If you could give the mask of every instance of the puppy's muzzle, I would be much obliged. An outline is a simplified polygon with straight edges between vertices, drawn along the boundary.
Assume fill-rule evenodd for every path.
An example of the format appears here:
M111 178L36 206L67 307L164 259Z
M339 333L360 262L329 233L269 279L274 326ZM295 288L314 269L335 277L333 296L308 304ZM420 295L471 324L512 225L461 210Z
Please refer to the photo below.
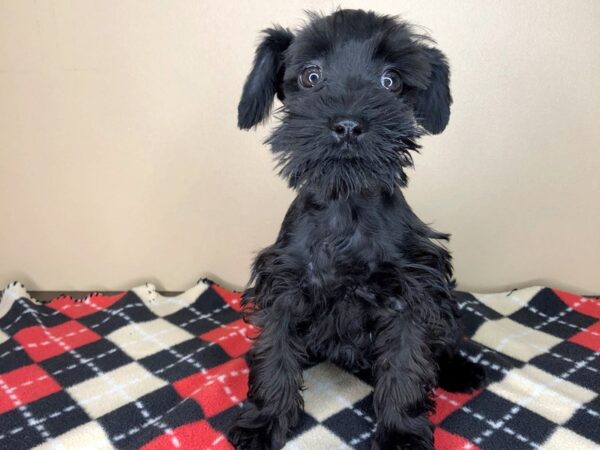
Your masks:
M348 118L343 118L332 121L331 130L332 130L336 138L339 142L354 142L365 130L364 124L360 121Z

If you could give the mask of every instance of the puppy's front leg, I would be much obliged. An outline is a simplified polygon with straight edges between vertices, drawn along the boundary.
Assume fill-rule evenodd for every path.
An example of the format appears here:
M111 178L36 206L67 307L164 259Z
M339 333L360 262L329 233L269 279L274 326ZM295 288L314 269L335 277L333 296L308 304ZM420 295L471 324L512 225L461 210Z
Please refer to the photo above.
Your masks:
M292 330L292 307L286 307L284 299L279 299L261 321L262 331L253 344L248 356L249 369L250 367L248 402L229 433L230 441L239 449L274 450L283 447L288 432L297 422L303 403L300 391L302 384L302 369L305 354Z
M382 314L377 324L377 334L375 340L375 349L376 362L374 368L375 375L374 406L377 419L377 428L372 446L373 450L404 449L422 449L433 450L433 426L427 416L434 406L431 396L436 380L435 364L425 340L425 333L418 324L418 320L413 321L408 314L391 316Z

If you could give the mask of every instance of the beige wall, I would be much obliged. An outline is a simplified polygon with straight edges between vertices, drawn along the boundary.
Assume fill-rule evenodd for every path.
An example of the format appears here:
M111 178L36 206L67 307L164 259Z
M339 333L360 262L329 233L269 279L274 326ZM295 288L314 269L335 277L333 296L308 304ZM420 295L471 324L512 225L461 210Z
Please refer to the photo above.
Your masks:
M261 143L268 129L247 133L235 129L238 96L252 58L259 30L277 22L291 27L299 24L305 8L331 11L334 6L363 7L403 16L430 29L452 63L455 104L449 127L443 135L426 138L406 195L418 213L441 230L451 232L457 277L462 288L489 290L539 282L589 293L600 291L600 1L477 1L266 1L0 0L0 285L17 278L33 289L118 289L149 280L166 289L184 289L205 274L239 287L246 282L252 253L273 241L292 194L273 172L271 156Z

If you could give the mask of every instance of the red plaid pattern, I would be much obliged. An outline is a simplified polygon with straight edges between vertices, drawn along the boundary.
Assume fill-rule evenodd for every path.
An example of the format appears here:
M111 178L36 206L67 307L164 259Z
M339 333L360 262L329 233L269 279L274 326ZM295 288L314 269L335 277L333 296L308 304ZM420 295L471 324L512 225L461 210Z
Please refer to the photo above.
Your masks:
M214 368L191 376L178 381L174 383L174 387L182 398L192 398L199 403L206 417L212 417L236 405L246 399L248 389L247 385L248 381L248 367L243 359L237 358Z
M72 320L53 327L47 327L43 325L29 327L21 330L15 334L14 339L21 344L24 349L34 361L40 361L51 358L76 348L90 343L100 339L101 337L78 322Z
M0 414L30 403L36 400L61 390L61 386L46 372L39 366L33 364L12 371L4 374L0 375Z
M221 450L230 450L232 447L222 434L212 428L208 422L201 420L177 428L173 430L173 434L176 438L175 442L167 435L161 435L142 447L142 450L159 450L189 448Z
M107 308L122 298L124 293L111 296L106 296L99 294L91 294L85 301L79 302L74 302L72 298L68 297L59 297L50 302L47 306L73 319L77 319Z
M570 341L578 344L588 348L596 352L600 352L600 322L599 322L581 331L574 336L570 338Z
M252 327L241 319L240 319L225 326L217 328L199 336L204 340L220 344L220 345L230 357L234 358L245 354L249 348L251 343L248 338L254 334Z
M558 290L554 290L555 294L566 304L571 308L581 313L600 320L600 305L597 298L584 297Z
M248 369L243 357L256 331L240 319L240 295L208 281L204 281L176 297L162 297L150 284L113 296L94 294L80 301L62 296L44 305L34 302L20 284L8 285L0 301L0 396L0 449L57 448L232 449L224 435L247 395ZM490 382L486 389L472 394L452 394L438 389L434 415L436 449L532 449L598 448L600 441L600 300L542 288L530 288L507 293L486 295L458 293L468 334L473 337L463 345L462 353L487 368ZM285 449L369 449L375 426L371 388L367 380L325 362L305 370L305 412Z

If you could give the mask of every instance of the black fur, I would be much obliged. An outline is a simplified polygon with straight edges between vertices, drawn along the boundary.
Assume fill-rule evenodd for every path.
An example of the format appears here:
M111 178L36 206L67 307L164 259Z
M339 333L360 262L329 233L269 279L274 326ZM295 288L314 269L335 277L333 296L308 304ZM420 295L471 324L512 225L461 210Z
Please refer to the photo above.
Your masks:
M275 94L277 93L280 100L284 100L281 88L281 83L283 75L283 53L292 41L293 36L290 31L279 27L263 30L265 37L257 49L254 62L254 67L244 86L241 100L238 107L238 124L240 128L248 129L265 119L270 112Z
M275 243L261 251L254 262L251 280L242 300L249 321L262 329L248 355L250 370L248 402L228 435L233 444L242 449L281 449L291 428L296 426L302 406L302 369L307 365L326 358L351 370L371 369L374 380L374 408L378 420L373 449L433 448L433 427L427 416L434 406L430 395L436 386L465 392L482 386L484 371L455 352L461 337L450 255L440 242L449 236L432 230L411 211L400 189L407 184L405 169L412 166L410 151L418 150L417 140L424 132L440 133L448 122L451 101L448 64L442 53L430 46L434 42L398 19L359 10L339 10L327 17L311 14L309 23L294 35L283 28L269 29L258 49L255 64L245 84L239 108L239 127L248 129L266 118L276 93L283 102L281 121L267 140L278 161L281 174L298 193L285 218ZM361 124L361 134L353 141L342 140L331 129L340 118L349 118ZM322 71L322 80L312 88L301 87L297 77L307 65L318 65ZM405 85L401 93L390 92L381 85L380 76L388 68L396 70Z

